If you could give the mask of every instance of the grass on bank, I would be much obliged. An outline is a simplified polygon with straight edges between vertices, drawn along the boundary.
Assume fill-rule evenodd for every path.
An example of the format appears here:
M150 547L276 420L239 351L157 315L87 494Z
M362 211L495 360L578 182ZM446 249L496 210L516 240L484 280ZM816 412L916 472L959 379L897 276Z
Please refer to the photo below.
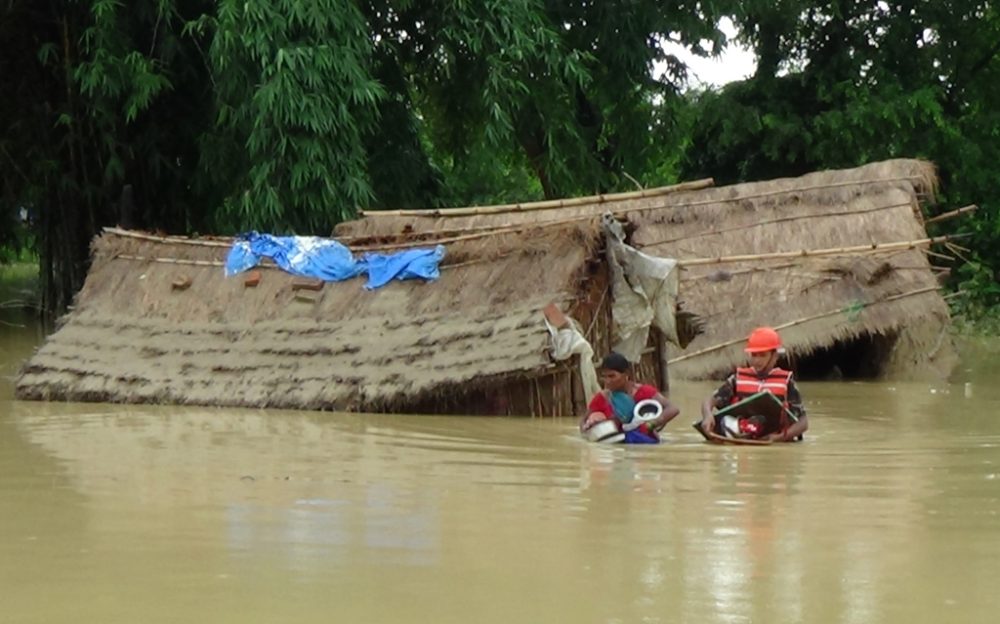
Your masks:
M950 299L953 329L956 334L971 337L995 337L1000 336L1000 306L992 306L960 296Z
M8 264L0 264L0 308L7 307L31 307L37 305L38 295L38 274L39 268L37 264L26 262L16 262Z

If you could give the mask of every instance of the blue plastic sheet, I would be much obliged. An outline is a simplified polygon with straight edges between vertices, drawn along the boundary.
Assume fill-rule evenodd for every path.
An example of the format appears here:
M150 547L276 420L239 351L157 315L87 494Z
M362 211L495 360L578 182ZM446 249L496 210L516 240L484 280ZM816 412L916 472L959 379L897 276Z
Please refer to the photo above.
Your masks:
M394 279L421 279L431 281L439 278L439 264L445 254L445 248L439 245L433 248L414 249L390 254L366 254L357 260L347 247L335 240L317 237L277 236L252 232L240 237L232 247L225 263L225 272L228 277L257 266L263 258L269 258L285 271L299 276L322 279L328 281L342 281L363 274L368 274L367 289L379 288Z
M368 276L368 282L365 288L372 289L380 287L394 279L406 280L411 279L435 280L439 278L439 264L446 252L443 246L439 245L433 248L415 249L389 254L370 253L365 255L361 261Z

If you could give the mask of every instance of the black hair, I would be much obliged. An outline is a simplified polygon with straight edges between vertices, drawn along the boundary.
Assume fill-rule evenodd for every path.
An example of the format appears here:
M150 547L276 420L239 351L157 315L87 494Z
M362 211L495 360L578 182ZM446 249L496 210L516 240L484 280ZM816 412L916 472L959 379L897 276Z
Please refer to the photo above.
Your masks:
M616 352L612 352L603 358L601 369L612 370L621 373L625 373L629 372L631 366L628 360L622 355Z

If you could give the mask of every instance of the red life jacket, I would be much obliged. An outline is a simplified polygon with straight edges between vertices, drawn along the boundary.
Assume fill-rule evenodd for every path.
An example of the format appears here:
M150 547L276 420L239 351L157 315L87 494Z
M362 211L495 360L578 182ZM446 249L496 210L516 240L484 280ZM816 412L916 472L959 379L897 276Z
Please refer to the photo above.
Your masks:
M751 367L737 367L735 375L735 391L731 403L734 404L753 395L763 391L768 391L782 401L783 407L781 418L782 429L789 427L788 416L788 387L793 373L777 367L771 369L763 378Z
M792 373L777 367L773 368L762 378L752 367L740 367L736 369L735 388L733 404L762 391L770 392L787 404L788 384L791 379Z

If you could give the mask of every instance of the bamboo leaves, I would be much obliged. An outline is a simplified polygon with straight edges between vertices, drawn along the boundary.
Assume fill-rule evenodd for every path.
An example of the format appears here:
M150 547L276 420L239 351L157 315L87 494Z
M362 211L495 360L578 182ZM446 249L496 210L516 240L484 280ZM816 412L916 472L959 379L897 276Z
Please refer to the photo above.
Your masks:
M368 205L373 194L367 178L363 139L375 123L375 108L386 93L371 74L371 43L363 17L352 2L344 0L322 0L311 8L296 0L279 0L249 4L223 0L220 4L210 55L218 86L219 124L223 134L245 147L250 161L256 163L240 178L225 204L223 217L242 226L281 231L329 231L335 223L352 215L356 205Z

